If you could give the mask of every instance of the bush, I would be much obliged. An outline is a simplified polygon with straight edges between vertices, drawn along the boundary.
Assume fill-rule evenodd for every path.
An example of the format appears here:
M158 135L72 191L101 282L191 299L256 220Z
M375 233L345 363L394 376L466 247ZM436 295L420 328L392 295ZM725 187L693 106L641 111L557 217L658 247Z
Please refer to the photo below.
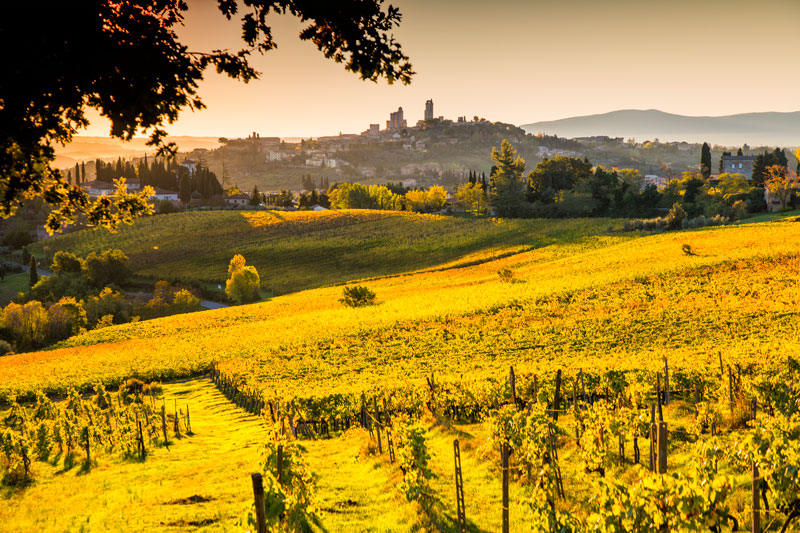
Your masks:
M172 304L176 312L181 313L190 312L198 310L200 306L200 300L196 296L186 289L181 289L175 293Z
M507 267L506 267L497 271L498 276L501 282L508 283L512 283L514 276L513 271Z
M8 355L9 354L13 353L13 350L11 344L4 340L0 340L0 356Z
M666 225L667 229L681 229L683 221L686 220L688 216L681 204L676 202L673 205L669 213L666 218Z
M360 307L372 305L376 304L376 294L366 286L354 286L352 287L345 287L343 290L343 297L338 301L349 307Z
M30 298L42 301L54 302L64 297L70 296L79 299L85 298L92 291L86 279L81 273L65 272L67 273L56 273L50 276L40 278L39 282L33 286L30 292Z
M230 277L227 281L225 290L228 297L237 304L247 303L259 299L260 278L256 269L252 266L246 266L244 257L238 253L230 262L228 270Z
M100 321L102 320L103 325L109 325L109 319L113 323L122 323L130 321L130 305L122 294L107 287L96 296L88 298L84 306L86 311L88 322L90 326L99 326Z
M173 202L169 200L165 199L159 202L157 206L157 210L158 214L165 214L176 213L178 210Z
M131 277L132 273L128 266L129 258L120 250L107 250L99 255L92 251L87 257L85 261L87 279L92 286L99 289L112 284L123 285Z
M53 257L51 268L52 272L57 273L81 273L84 267L84 263L82 259L71 253L63 251L57 251Z

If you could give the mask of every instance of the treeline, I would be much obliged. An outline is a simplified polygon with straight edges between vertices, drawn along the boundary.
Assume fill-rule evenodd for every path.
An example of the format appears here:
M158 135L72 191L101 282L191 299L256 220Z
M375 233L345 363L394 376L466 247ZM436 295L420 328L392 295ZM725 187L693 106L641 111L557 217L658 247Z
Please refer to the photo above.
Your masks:
M704 177L702 173L684 172L682 177L673 180L661 191L653 184L646 184L640 171L632 169L612 169L592 165L587 158L557 156L543 161L525 176L526 164L507 140L502 142L500 149L494 148L491 155L494 165L487 182L471 173L469 182L457 189L456 198L471 211L479 213L492 212L501 217L556 217L601 216L640 217L665 213L678 203L688 219L699 217L741 218L749 212L764 211L767 207L764 195L764 188L775 182L776 176L788 174L785 155L778 151L759 156L764 167L764 177L751 181L738 174L723 174L716 178ZM790 205L796 200L787 198Z
M342 209L365 209L431 212L439 211L445 207L447 199L447 192L442 186L433 186L428 189L407 189L400 183L389 182L385 185L364 185L357 183L337 183L322 191L313 188L296 195L288 190L282 190L276 194L262 194L255 185L250 195L249 204L255 206L262 204L273 207L292 207L296 204L300 208L308 208L318 205L325 208Z
M136 165L131 161L124 161L120 158L114 163L108 163L101 160L95 160L95 180L113 183L116 179L123 178L127 181L138 179L142 187L149 186L179 192L182 201L187 204L191 198L192 193L198 192L202 198L206 199L223 194L223 189L215 173L200 163L196 163L193 173L186 167L178 163L174 158L167 160L163 158L157 158L150 163L146 155ZM86 172L85 163L76 164L74 170L69 171L68 178L72 183L81 184L86 182Z
M0 311L0 355L13 351L19 352L39 349L87 330L138 320L199 310L200 299L186 288L173 286L164 281L156 282L152 296L148 300L137 303L122 292L122 288L132 277L127 256L119 250L107 250L99 254L92 252L84 259L60 250L55 253L50 268L53 274L39 278L36 269L36 259L31 260L31 288Z
M428 212L440 211L445 206L447 199L447 192L442 186L433 186L428 189L422 190L417 189L407 190L390 184L386 186L378 185L364 185L356 183L341 183L333 186L328 193L331 207L337 209L368 209Z

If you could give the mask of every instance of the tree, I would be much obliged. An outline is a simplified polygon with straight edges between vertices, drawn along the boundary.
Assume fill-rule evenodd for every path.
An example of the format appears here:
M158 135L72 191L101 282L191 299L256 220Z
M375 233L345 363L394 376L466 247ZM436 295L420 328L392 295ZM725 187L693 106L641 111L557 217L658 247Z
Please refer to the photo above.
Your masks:
M38 283L39 279L37 268L37 260L35 256L31 256L29 270L29 286L34 287Z
M456 193L456 198L462 203L467 206L468 211L478 214L483 214L487 212L488 208L488 202L485 192L480 184L475 182L470 182L459 187Z
M704 179L709 179L711 172L711 167L712 163L710 146L705 142L704 142L701 149L701 159L700 164L701 174Z
M250 195L249 204L249 205L254 206L258 206L261 202L261 194L258 189L257 185L254 185L254 187Z
M184 205L188 205L191 200L192 189L191 178L187 175L185 175L180 178L179 187L179 198Z
M536 167L528 176L528 199L532 202L536 200L550 204L558 191L574 188L578 182L588 179L591 175L591 165L588 160L561 156L556 156L555 158L542 161Z
M252 266L246 266L243 255L237 254L232 259L229 264L228 273L230 277L227 281L225 290L228 297L237 304L241 304L256 301L259 297L260 279L257 270Z
M59 250L54 254L51 269L54 274L69 273L79 273L83 270L84 266L83 260L75 255L69 252Z
M120 250L117 249L113 250L107 250L99 254L92 252L85 258L86 274L88 280L91 285L98 289L103 288L110 284L123 285L130 277L132 273L128 266L129 258Z
M496 148L492 148L491 157L496 166L490 177L490 191L489 196L490 202L497 215L503 217L519 217L522 213L522 209L525 198L525 187L521 177L525 169L525 160L519 156L508 140L504 139L499 150Z
M160 156L177 151L173 143L165 143L163 125L175 121L183 109L196 110L205 107L197 91L208 66L237 80L248 81L260 76L247 60L253 52L264 53L277 47L269 25L271 12L292 14L306 25L298 37L312 42L323 54L365 80L410 83L414 71L391 32L403 19L397 7L383 5L380 0L341 0L334 3L291 0L248 0L241 20L244 48L238 51L215 50L210 52L192 51L179 39L176 29L183 25L188 3L183 0L91 0L83 2L48 3L45 9L33 2L14 2L5 6L0 24L0 49L15 52L4 54L0 98L0 213L4 218L12 215L25 195L41 195L53 208L47 222L48 231L57 231L85 212L89 224L113 228L151 210L147 200L151 189L127 196L113 196L94 201L77 186L68 184L63 173L53 168L54 144L69 142L77 131L88 124L86 109L93 108L111 121L110 136L129 141L138 131L150 132L150 145L158 147ZM235 0L217 0L221 15L229 20L238 15L239 3Z
M670 229L680 229L684 220L688 218L688 216L686 212L680 204L676 202L672 207L667 216L667 227Z
M781 210L785 210L788 202L797 185L797 175L787 170L783 167L779 165L775 165L767 168L767 178L764 183L765 189L779 200Z

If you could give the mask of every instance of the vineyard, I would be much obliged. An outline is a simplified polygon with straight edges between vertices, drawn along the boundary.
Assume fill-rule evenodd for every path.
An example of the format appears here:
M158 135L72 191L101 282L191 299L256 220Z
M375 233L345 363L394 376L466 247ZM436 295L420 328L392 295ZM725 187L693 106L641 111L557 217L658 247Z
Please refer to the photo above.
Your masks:
M263 303L106 328L67 340L51 351L0 357L0 398L30 401L26 408L15 404L3 415L12 447L34 457L38 427L62 427L72 404L93 405L74 425L99 420L97 434L109 433L96 411L105 389L122 385L133 376L145 381L202 375L191 390L204 398L197 434L176 446L211 454L216 441L203 441L204 433L235 435L248 428L225 464L205 462L210 479L228 478L224 509L215 513L204 504L183 524L217 530L503 531L800 531L800 363L797 329L800 310L800 225L784 221L651 235L600 233L572 228L562 238L473 263L454 258L420 271L361 282L377 294L378 305L348 309L339 302L343 287L325 287L277 297ZM141 434L149 435L147 465L164 455L157 433L167 421L181 420L180 399L171 417L144 394L141 403L107 402L147 421ZM113 471L119 461L138 460L130 439L96 440ZM32 525L29 506L44 476L18 495L24 505L7 515L20 530ZM163 500L141 502L152 529L178 527L163 516ZM25 480L25 460L16 452L6 471ZM241 413L209 416L209 407L223 404ZM69 497L63 502L65 521L77 517ZM141 484L157 483L156 473L141 472ZM39 410L66 413L37 419ZM112 488L112 498L122 498L122 488ZM64 399L50 402L39 391ZM180 387L164 384L165 394ZM206 499L215 494L193 491Z
M190 280L225 283L229 259L239 252L264 275L264 287L276 295L368 277L383 276L440 266L444 264L467 264L596 233L620 222L608 219L551 221L515 220L505 221L363 210L320 212L236 212L224 211L190 212L145 218L110 235L107 231L87 230L58 237L32 247L32 251L47 255L63 249L84 256L93 250L122 249L131 260L131 266L138 275L155 279Z

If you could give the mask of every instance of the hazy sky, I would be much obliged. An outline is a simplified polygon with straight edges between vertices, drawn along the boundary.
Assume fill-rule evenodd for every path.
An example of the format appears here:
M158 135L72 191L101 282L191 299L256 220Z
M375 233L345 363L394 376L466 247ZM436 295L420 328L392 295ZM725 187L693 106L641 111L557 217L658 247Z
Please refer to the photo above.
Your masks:
M800 49L800 0L545 0L490 2L463 0L395 0L405 18L395 33L417 74L410 86L365 82L324 57L311 43L296 38L302 26L289 16L274 16L273 30L279 48L253 60L253 65L262 72L261 79L244 84L209 71L199 91L209 109L184 115L168 129L171 134L240 137L257 130L262 136L311 136L361 132L372 122L384 126L390 112L402 105L411 125L422 117L425 99L433 98L437 117L475 116L517 124L623 109L655 109L688 115L720 115L757 111L797 111L800 70L795 60ZM182 35L192 49L239 48L239 28L217 13L215 0L189 0L190 8ZM106 135L109 127L97 119L84 134Z

